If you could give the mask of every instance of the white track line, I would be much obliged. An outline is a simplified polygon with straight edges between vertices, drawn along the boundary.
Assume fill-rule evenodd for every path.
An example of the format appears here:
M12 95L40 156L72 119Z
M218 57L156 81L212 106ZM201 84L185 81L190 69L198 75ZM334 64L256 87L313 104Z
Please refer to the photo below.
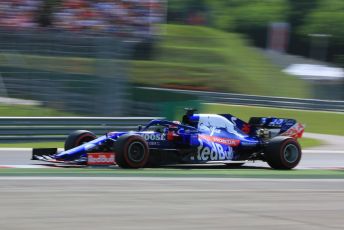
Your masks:
M32 151L33 148L12 148L8 147L10 148L0 148L0 151ZM63 148L58 148L58 151L63 151Z
M309 150L305 149L307 150L302 150L302 153L322 153L327 154L325 153L333 154L331 153L336 154L344 154L344 150Z
M184 178L170 177L101 177L97 176L93 177L62 177L60 176L52 177L28 176L7 176L1 177L0 175L0 180L32 180L55 181L199 181L212 182L210 181L219 182L241 182L239 181L248 182L258 182L256 181L265 182L274 182L283 183L287 181L290 182L319 182L330 183L343 182L344 179L277 179L255 178L210 178L188 177Z
M32 148L0 148L1 151L32 151Z
M51 166L37 165L0 165L0 168L18 168L27 169L34 168L32 169L41 168L56 168L55 166Z

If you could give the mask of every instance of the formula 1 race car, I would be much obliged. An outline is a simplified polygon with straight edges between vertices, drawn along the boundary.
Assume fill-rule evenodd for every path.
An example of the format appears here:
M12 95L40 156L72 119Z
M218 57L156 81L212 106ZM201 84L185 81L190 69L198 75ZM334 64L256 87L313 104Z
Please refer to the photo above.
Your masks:
M258 160L265 161L274 169L291 169L298 165L302 153L297 138L301 138L305 127L293 119L266 117L251 117L248 123L230 114L195 114L195 109L188 109L181 121L153 120L143 127L139 126L137 131L123 132L110 132L97 138L92 132L84 130L78 130L70 134L65 142L65 151L59 152L55 149L33 149L32 159L57 163L90 164L95 163L102 164L116 164L123 168L130 168L153 167L171 164L192 164L217 163L241 165L248 161L254 161Z

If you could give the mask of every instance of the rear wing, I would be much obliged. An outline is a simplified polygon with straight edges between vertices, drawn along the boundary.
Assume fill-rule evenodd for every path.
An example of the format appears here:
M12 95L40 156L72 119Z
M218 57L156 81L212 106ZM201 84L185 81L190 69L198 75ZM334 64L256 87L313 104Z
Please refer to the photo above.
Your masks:
M299 123L294 119L285 118L265 117L251 117L248 124L256 131L260 129L266 129L271 130L274 135L272 136L289 136L295 138L301 138L303 134L305 126L303 124Z

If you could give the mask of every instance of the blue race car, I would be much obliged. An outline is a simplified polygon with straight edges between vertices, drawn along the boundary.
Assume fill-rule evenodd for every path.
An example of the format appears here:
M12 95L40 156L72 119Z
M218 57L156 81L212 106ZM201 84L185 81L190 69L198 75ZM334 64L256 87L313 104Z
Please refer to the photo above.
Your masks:
M32 159L60 163L86 164L93 159L94 154L103 154L102 157L112 155L111 162L123 168L130 168L153 167L171 164L190 164L221 163L231 165L241 165L248 161L265 160L273 169L291 169L297 166L301 158L302 152L297 139L303 136L304 126L293 119L266 117L251 117L248 123L230 114L195 114L195 109L188 109L181 121L153 120L143 127L139 126L137 131L123 132L111 132L97 138L91 131L78 130L70 134L65 142L65 150L57 153L57 149L33 149ZM97 158L95 162L104 163L108 158Z

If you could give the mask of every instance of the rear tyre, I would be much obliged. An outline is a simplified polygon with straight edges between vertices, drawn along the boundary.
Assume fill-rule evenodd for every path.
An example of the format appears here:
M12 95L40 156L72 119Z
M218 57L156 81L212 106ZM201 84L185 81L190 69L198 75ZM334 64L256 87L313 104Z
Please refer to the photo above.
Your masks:
M65 145L64 144L65 150L68 150L76 147L93 140L96 139L96 135L93 133L89 131L85 130L77 130L73 132L66 138Z
M140 168L145 167L150 156L149 152L149 148L147 143L144 138L138 135L134 135L128 134L130 135L124 135L118 138L118 140L114 143L113 150L115 152L116 160L117 165L123 168Z
M301 148L299 144L296 139L289 137L279 136L272 139L267 145L264 152L265 157L267 162L272 168L277 169L291 169L297 166L301 159L302 153Z

